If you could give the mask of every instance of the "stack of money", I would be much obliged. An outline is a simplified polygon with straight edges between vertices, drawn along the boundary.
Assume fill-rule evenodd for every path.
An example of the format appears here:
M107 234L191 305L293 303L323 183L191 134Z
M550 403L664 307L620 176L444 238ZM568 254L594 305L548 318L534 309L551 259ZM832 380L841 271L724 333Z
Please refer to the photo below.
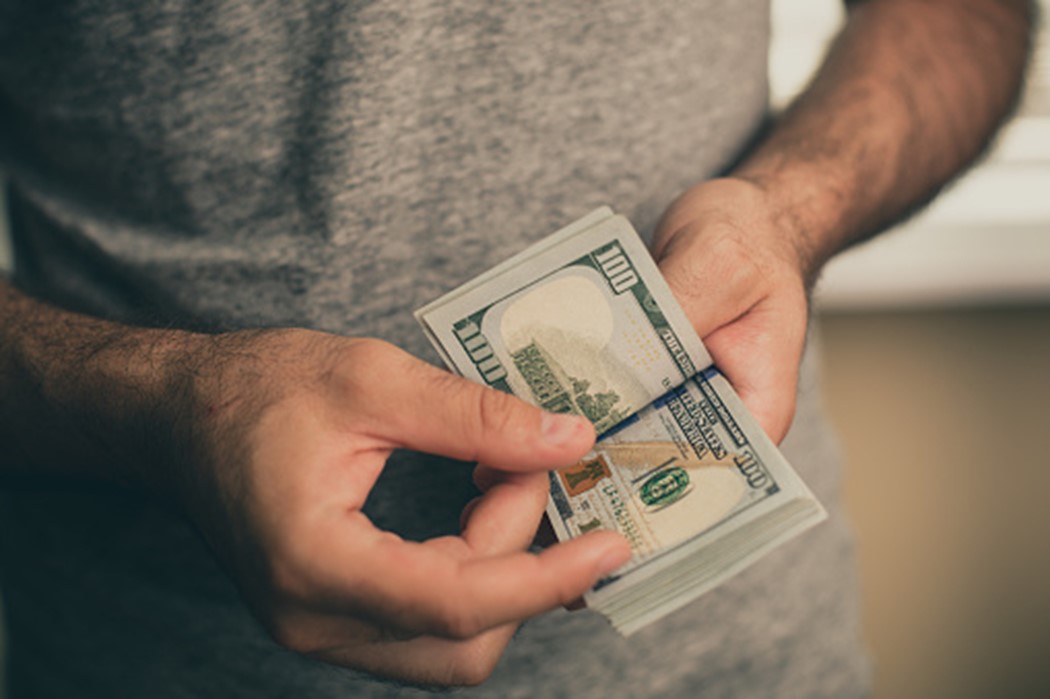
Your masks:
M453 371L552 411L586 416L600 436L593 450L580 463L551 473L547 514L560 541L600 528L619 532L632 544L633 559L585 594L586 605L606 615L624 636L677 609L734 575L780 544L826 517L825 511L744 406L727 380L720 374L631 224L606 207L595 211L416 312L425 333Z

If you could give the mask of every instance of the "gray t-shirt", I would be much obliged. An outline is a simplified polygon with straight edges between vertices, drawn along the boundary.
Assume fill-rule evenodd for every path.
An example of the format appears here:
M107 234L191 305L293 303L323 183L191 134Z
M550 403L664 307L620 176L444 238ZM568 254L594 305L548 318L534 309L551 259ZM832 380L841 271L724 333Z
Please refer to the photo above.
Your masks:
M492 2L472 0L167 2L134 0L0 1L0 164L9 174L17 285L41 298L84 312L131 322L214 329L291 325L384 338L435 361L409 312L596 206L609 203L647 234L674 195L729 165L765 117L768 8L763 0ZM113 487L72 484L65 487L10 490L0 498L0 573L6 597L13 696L167 697L392 696L417 692L299 657L276 646L251 616L194 531L176 514ZM850 539L837 505L838 474L834 446L822 425L811 355L804 371L798 419L784 450L833 515L830 520L677 614L625 640L592 612L548 614L523 626L489 683L466 692L480 696L858 696L867 690L867 668L858 640ZM454 531L460 506L472 496L468 466L398 452L367 504L372 519L411 538Z

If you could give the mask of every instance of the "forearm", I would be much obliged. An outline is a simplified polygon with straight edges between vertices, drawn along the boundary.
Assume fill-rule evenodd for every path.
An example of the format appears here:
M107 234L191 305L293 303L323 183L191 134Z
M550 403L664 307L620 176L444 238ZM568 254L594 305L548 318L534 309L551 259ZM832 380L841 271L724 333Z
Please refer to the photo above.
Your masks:
M178 397L191 373L189 345L199 343L199 336L176 331L142 329L68 312L35 300L0 281L0 440L5 446L6 458L0 461L0 474L68 475L142 484L151 468L159 470L178 418Z
M1006 0L871 0L854 4L847 24L813 83L788 110L764 141L733 174L759 185L774 203L780 228L792 238L810 282L823 263L836 252L901 218L929 199L951 177L978 156L1017 98L1028 51L1032 10L1026 2Z

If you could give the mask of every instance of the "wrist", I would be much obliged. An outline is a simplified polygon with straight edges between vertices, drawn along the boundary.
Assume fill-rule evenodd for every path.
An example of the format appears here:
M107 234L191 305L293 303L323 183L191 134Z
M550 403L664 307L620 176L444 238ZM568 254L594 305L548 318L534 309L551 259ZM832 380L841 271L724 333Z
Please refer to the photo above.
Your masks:
M0 431L18 456L9 469L34 477L69 476L104 480L157 491L174 442L174 416L182 411L187 361L192 346L202 337L180 331L137 328L64 311L32 299L4 286L0 300Z
M98 411L105 421L99 425L115 434L110 449L113 459L110 471L101 475L122 484L150 493L166 500L181 500L182 483L197 451L194 440L199 412L195 384L208 362L209 349L214 343L210 336L185 331L138 328L124 326L116 342L98 352L93 362L85 362L85 382L79 395L73 397L76 403ZM95 398L96 391L105 391L109 394L103 401Z
M775 234L781 243L788 245L800 275L807 289L811 289L822 267L835 252L835 247L830 241L835 239L842 224L840 208L850 198L842 180L829 185L800 168L789 171L773 171L750 167L745 166L731 175L732 179L746 183L757 190L769 223L769 230Z
M802 222L776 197L776 193L760 180L734 175L704 182L685 192L667 211L658 231L655 251L658 257L680 232L699 223L708 230L720 231L734 239L734 244L746 247L745 258L758 262L764 276L790 276L798 278L808 287L808 281L815 268L814 253Z

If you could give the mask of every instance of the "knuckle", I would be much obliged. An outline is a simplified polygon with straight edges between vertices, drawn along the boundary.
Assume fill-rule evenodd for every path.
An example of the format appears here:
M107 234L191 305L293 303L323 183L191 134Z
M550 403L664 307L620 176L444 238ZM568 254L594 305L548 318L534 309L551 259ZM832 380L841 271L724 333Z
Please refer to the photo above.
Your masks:
M397 350L395 346L383 340L368 337L352 338L345 349L348 356L358 362L364 364L382 364Z
M743 284L748 285L757 284L770 275L772 271L761 254L755 249L754 245L742 239L740 235L728 232L716 237L712 243L712 259L717 260L720 267L737 276Z
M278 645L295 653L306 654L313 652L317 649L313 633L305 625L285 620L278 620L268 625L269 632Z
M400 379L407 376L413 378L419 363L393 344L374 338L354 338L346 342L341 342L326 364L328 368L321 380L325 388L341 398L349 401L365 414L370 414L378 409L376 397L392 390L399 390L408 384Z
M466 640L475 637L484 629L478 617L468 605L456 605L445 609L436 622L436 631L439 635L458 640Z
M708 268L696 262L696 257L692 255L677 255L666 262L663 271L669 286L678 293L692 296L697 290L701 288L710 272Z
M485 682L492 674L498 662L500 655L500 648L480 640L475 643L469 644L453 657L446 670L446 678L447 684L455 686L478 686Z
M336 350L337 354L329 364L346 380L351 388L367 387L376 383L383 384L391 379L409 372L411 368L410 356L395 345L380 339L364 337L338 343Z
M378 373L385 373L387 366L396 355L396 348L387 342L373 338L354 338L347 344L340 346L339 350L338 361L332 363L345 375L361 378Z
M475 662L469 662L461 665L452 671L449 684L463 686L477 686L482 684L490 677L495 667L494 663L490 664Z

